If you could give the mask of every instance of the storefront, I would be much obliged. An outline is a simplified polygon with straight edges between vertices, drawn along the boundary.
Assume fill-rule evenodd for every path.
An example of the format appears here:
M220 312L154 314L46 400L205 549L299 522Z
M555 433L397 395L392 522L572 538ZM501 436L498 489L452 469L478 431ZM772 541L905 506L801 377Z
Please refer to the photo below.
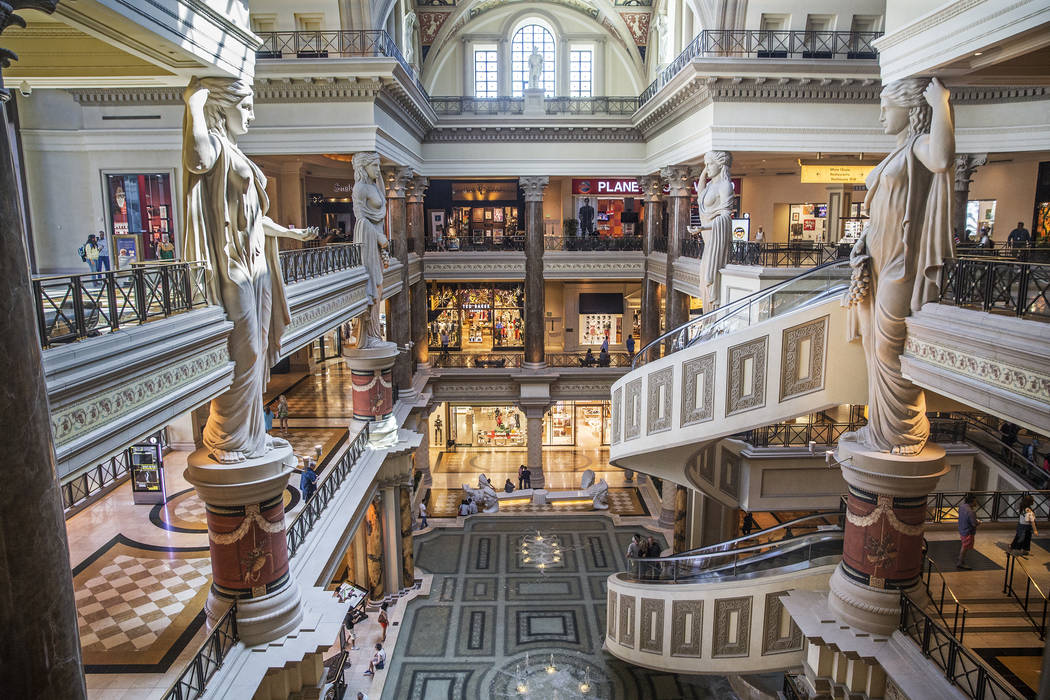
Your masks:
M569 402L556 402L544 418L544 445L553 446L575 446L583 448L596 448L608 445L611 425L611 417L610 402Z
M982 234L986 229L990 236L994 235L996 200L968 200L967 205L965 230L969 239L975 241L979 241ZM999 237L1001 241L1006 239L1006 232Z
M519 237L523 225L522 210L523 202L519 196L517 180L465 181L431 180L424 202L427 219L427 235L432 247L441 250L482 249L499 249L512 244L513 239Z
M179 257L172 200L171 175L167 173L121 174L103 174L105 185L110 234L112 238L111 259L118 269L129 268L132 263L154 260L173 260Z
M525 448L527 444L527 420L521 409L512 405L489 406L449 405L449 418L453 426L451 438L459 446ZM548 446L574 446L586 448L597 448L608 445L611 425L610 401L569 402L555 402L543 419L543 445Z
M619 293L585 293L579 293L579 345L584 346L602 346L607 340L610 345L620 345L625 341L624 316L624 295Z
M824 203L805 203L803 204L790 204L789 209L790 222L789 226L790 242L801 241L827 242L827 223L828 205Z
M520 283L492 283L482 286L471 283L428 283L428 314L429 344L432 349L439 350L443 347L442 337L447 336L449 349L473 352L488 352L496 350L521 350L524 344L524 286Z
M577 235L584 236L592 235L617 237L639 235L641 231L640 225L644 214L639 183L636 178L572 178L573 211L578 224Z
M526 419L520 409L514 406L470 406L454 405L449 408L453 429L452 438L456 445L486 447L526 447Z
M319 227L322 237L337 242L348 241L352 239L355 218L353 213L352 194L353 183L351 179L341 179L306 177L305 184L307 194L306 225Z

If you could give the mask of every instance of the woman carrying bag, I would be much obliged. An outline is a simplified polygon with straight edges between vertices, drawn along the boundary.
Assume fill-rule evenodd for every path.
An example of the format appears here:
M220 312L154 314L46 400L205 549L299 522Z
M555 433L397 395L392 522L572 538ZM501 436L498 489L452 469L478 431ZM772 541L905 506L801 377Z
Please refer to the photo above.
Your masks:
M1034 502L1034 498L1030 495L1025 495L1022 500L1022 511L1019 517L1016 534L1010 547L1011 550L1019 550L1022 557L1028 557L1030 552L1032 534L1038 535L1038 531L1035 526L1036 517L1031 507Z

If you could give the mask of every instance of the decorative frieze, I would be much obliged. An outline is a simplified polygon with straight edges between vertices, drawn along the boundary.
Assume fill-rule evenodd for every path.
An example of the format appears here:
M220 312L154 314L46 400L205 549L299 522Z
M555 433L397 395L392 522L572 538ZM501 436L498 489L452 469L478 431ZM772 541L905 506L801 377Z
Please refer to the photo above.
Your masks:
M703 600L672 600L671 638L670 656L701 658L701 651Z
M661 599L641 598L639 646L640 651L657 654L663 654L664 611L665 601Z
M712 658L745 657L749 655L750 641L752 596L715 600L715 623L713 627Z

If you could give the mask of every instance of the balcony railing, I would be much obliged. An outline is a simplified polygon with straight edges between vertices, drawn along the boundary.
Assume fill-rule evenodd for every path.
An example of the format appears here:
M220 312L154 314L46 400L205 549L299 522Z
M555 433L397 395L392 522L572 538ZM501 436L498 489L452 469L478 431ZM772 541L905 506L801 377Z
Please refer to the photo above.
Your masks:
M1047 631L1048 597L1026 568L1023 563L1019 561L1019 556L1007 551L1007 560L1004 575L1004 586L1003 593L1014 598L1021 607L1039 635L1040 640L1045 640ZM1019 590L1020 586L1015 583L1015 576L1018 565L1023 577L1024 588L1023 597Z
M429 98L414 70L404 58L391 36L384 30L324 30L320 31L282 31L257 33L263 41L256 51L256 59L301 59L371 57L387 57L395 59L405 71L425 98Z
M901 597L901 617L899 629L916 643L924 656L936 665L950 682L959 688L964 695L975 700L1011 700L1017 696L1015 689L974 652L968 648L948 630L940 625L917 604L902 592Z
M987 312L1007 314L1036 321L1050 322L1050 264L1029 263L971 258L946 258L942 270L940 303L975 309Z
M33 278L41 346L46 348L108 333L127 326L135 326L207 305L205 290L205 268L202 262L176 262L134 266L130 269L73 275L43 276Z
M544 250L549 251L610 251L615 252L642 251L643 241L642 236L571 236L567 237L561 236L544 236Z
M230 650L239 640L236 622L236 605L229 608L217 622L199 650L179 677L163 695L161 700L194 700L202 695L209 680L221 666Z
M476 237L468 236L453 238L445 238L438 240L427 238L425 242L425 252L523 252L525 248L526 237L522 235L505 235L498 238L480 236Z
M651 99L692 60L699 57L754 58L763 59L847 59L876 60L878 54L873 42L881 36L881 32L799 31L786 30L704 30L673 60L641 94L638 99L639 107Z
M681 242L679 251L681 256L697 259L701 259L704 248L704 241L702 237L686 236Z
M431 361L436 368L467 368L490 369L520 368L524 361L524 354L520 352L504 352L474 353L452 352L442 355L439 348L431 348ZM567 368L630 368L631 356L625 352L613 352L609 354L608 364L598 363L599 354L594 353L594 363L587 363L585 351L576 353L546 353L545 358L548 367Z
M549 97L544 100L546 115L598 115L631 116L638 108L638 98L633 96L601 96L597 97ZM436 114L442 116L470 114L477 115L515 115L524 113L524 98L506 96L486 98L470 96L439 96L430 98L430 103Z
M771 447L806 446L811 442L824 446L837 444L843 433L855 431L864 425L864 421L852 422L777 423L752 429L741 434L740 439L756 447Z
M931 422L931 439L940 442L967 442L977 445L992 455L1027 483L1039 487L1045 487L1049 476L1036 465L1041 462L1040 455L1036 453L1034 462L1027 459L1018 448L1019 443L1008 444L1003 442L999 419L978 413L962 412L940 412L930 414Z
M767 267L812 267L841 259L848 259L852 244L784 243L772 243L745 241L734 241L727 260L729 264L762 266Z
M668 240L666 236L653 236L652 243L651 252L661 252L666 253L668 248Z
M362 265L360 244L334 244L317 247L280 251L280 257L283 280L286 285L338 271L350 269Z

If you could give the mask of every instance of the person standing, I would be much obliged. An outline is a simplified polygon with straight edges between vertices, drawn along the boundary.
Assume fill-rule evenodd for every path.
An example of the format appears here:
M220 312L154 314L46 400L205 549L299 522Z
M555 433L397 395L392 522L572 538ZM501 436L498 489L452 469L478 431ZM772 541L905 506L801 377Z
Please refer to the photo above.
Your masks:
M974 510L977 498L971 493L967 493L964 498L959 508L958 519L958 526L961 542L960 549L956 564L957 568L970 571L973 568L965 563L966 553L974 548L976 530L980 522L976 517Z
M1026 247L1030 246L1032 241L1030 232L1024 226L1023 222L1019 221L1016 228L1009 233L1007 239L1009 245L1013 248Z
M98 272L104 271L111 271L110 258L108 247L106 243L106 237L103 231L99 231L96 240L99 251L98 264Z
M268 434L273 428L273 422L275 415L271 404L266 404L264 411L264 419L265 429Z
M603 339L603 341L600 347L600 352L608 352L609 348L609 336L606 334Z
M449 347L450 339L447 330L442 329L440 337L441 347L441 358L444 359L448 358L449 354Z
M525 474L526 468L524 464L520 464L518 471L518 486L519 490L525 488Z
M978 247L986 249L990 249L994 248L994 243L991 238L990 233L987 229L983 229L982 231L980 240L978 244Z
M304 503L309 501L316 491L317 472L314 469L314 461L310 458L305 458L305 466L302 472L300 483L300 490L303 495Z
M283 434L287 435L288 431L289 411L289 405L286 396L283 394L279 396L277 404L277 416L279 420L281 429Z
M531 470L526 466L524 473L524 488L528 489L532 489L531 482Z
M1034 503L1034 499L1031 495L1027 495L1023 498L1015 537L1010 546L1011 551L1020 551L1020 556L1025 557L1029 556L1031 544L1031 539L1033 534L1038 535L1038 531L1035 526L1035 515L1031 507Z
M626 341L626 349L628 353L629 359L633 359L635 352L635 342L633 334L628 334Z
M100 254L96 237L94 234L90 234L85 243L78 251L82 260L87 263L91 272L98 272L98 262ZM98 278L92 277L93 280Z
M626 552L628 571L632 569L632 560L642 557L642 542L644 541L638 533L632 536ZM634 568L639 578L641 578L641 563L635 563Z
M420 502L419 507L419 511L420 529L424 529L428 527L428 521L427 519L428 515L426 505L424 502Z
M388 602L382 602L378 620L378 621L382 629L382 636L381 641L386 641L387 629L389 625L389 619L387 611L389 606Z
M763 227L759 226L755 237L755 241L761 243L765 241L765 235Z
M1031 463L1035 465L1037 461L1039 443L1037 438L1033 437L1031 441L1024 446L1023 451L1023 456Z
M746 512L743 519L741 527L741 531L744 536L749 536L751 531L755 528L756 522L752 513L750 512Z
M175 247L168 234L162 234L161 242L157 244L156 249L157 258L162 261L173 261L175 257Z

